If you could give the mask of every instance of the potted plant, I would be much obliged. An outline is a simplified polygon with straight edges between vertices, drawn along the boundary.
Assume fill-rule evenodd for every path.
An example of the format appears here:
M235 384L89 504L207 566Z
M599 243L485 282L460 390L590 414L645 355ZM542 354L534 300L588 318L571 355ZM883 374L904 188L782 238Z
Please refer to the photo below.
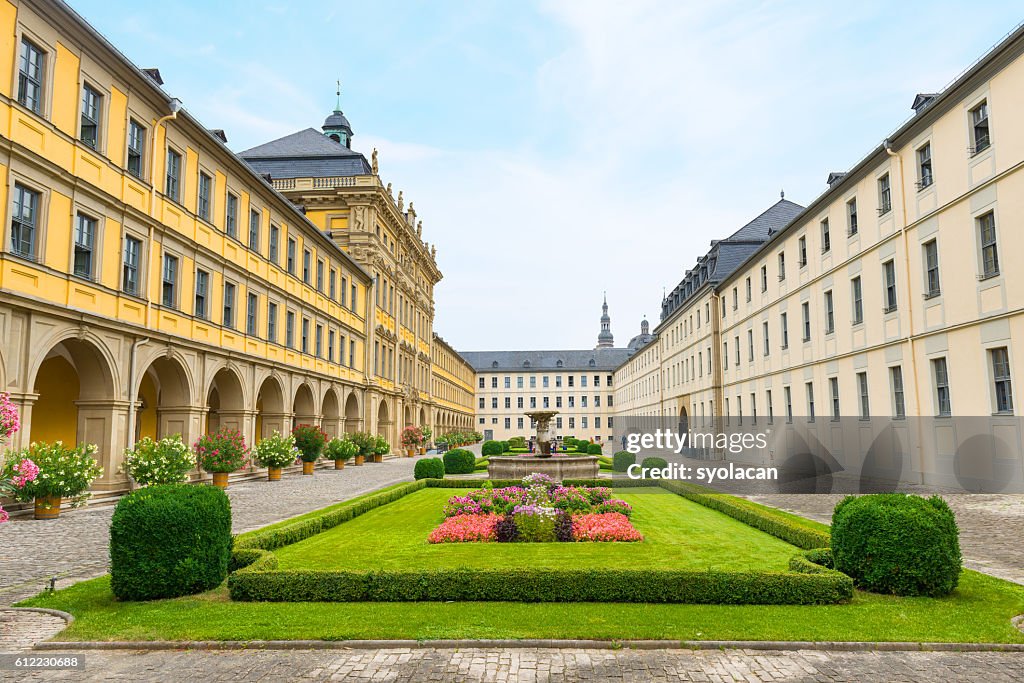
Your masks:
M390 452L390 445L386 438L382 436L377 436L375 442L373 453L373 458L372 462L377 463L383 463L383 456Z
M301 459L303 463L302 475L313 475L315 462L322 456L324 447L327 442L327 435L318 425L300 424L293 429L292 434Z
M413 457L420 446L423 442L424 436L421 430L417 427L411 425L404 428L401 435L401 443L406 449L407 457Z
M420 447L419 451L421 455L425 454L430 444L431 439L432 435L432 429L428 426L425 425L421 427L421 432L423 436L423 441Z
M367 457L372 457L374 449L376 445L376 437L371 434L364 432L354 432L347 437L355 444L358 449L354 457L354 466L363 466Z
M26 458L19 460L10 457L0 474L0 496L7 496L15 499L19 498L20 491L30 482L34 481L39 473L39 467L31 460ZM0 523L6 522L9 518L8 514L0 505Z
M70 449L59 441L52 444L38 442L13 454L9 461L18 463L20 477L11 470L5 470L15 484L14 495L20 501L35 500L35 519L56 519L59 515L63 498L76 498L74 505L80 505L87 497L87 492L92 482L103 473L94 456L98 449L94 444L83 444ZM22 463L29 459L34 466L27 467ZM26 478L32 473L36 475L31 479Z
M299 451L295 444L295 438L290 435L286 436L275 430L272 435L261 440L254 449L254 459L259 465L268 469L268 481L281 481L282 468L294 464L299 455Z
M137 442L133 448L126 449L121 471L125 472L141 487L152 485L180 483L186 481L189 472L196 467L196 459L179 434L156 441L146 437Z
M359 452L359 446L351 440L343 438L335 438L328 442L325 448L326 457L334 461L336 470L344 469L345 462L349 460Z
M193 448L195 452L198 465L204 470L213 474L213 484L219 488L226 489L228 485L228 474L243 468L248 464L250 451L242 435L237 429L222 427L217 433L202 435L195 443Z
M33 480L38 473L38 468L28 460L31 465L28 470L31 474L31 478L23 479L28 475L18 470L17 474L12 471L15 463L13 458L9 458L0 477L0 495L15 497L15 488L19 489L23 487L26 482ZM10 436L20 430L20 422L17 410L14 404L10 401L9 394L0 392L0 444L1 446ZM8 515L0 505L0 523L8 520ZM19 461L17 466L21 466L23 461Z

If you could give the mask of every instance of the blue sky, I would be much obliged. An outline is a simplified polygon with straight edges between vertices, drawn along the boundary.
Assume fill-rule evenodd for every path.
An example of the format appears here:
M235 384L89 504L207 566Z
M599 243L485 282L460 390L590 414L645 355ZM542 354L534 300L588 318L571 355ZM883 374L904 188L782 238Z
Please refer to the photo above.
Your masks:
M72 0L72 5L140 67L159 66L168 91L209 127L225 129L236 152L305 127L318 127L335 104L335 80L342 79L342 107L356 131L353 146L363 152L379 147L381 176L414 201L445 276L437 291L435 330L459 349L591 348L596 342L602 292L607 290L615 339L621 346L637 331L643 314L656 325L663 288L671 289L714 239L724 237L771 205L784 187L787 198L805 205L823 191L828 171L848 169L909 116L914 93L939 90L1024 18L1020 4L1008 2L684 2L677 0L595 0L380 2L172 2L154 6L120 0Z

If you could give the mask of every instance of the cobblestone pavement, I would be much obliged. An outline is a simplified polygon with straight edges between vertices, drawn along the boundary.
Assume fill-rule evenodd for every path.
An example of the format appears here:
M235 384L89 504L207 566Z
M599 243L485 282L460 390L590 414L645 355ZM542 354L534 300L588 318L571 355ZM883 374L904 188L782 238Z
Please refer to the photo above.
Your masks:
M153 681L190 680L268 680L387 681L397 683L560 683L565 682L666 683L671 681L734 682L786 681L865 682L955 681L992 683L1024 680L1024 656L1008 653L858 652L710 650L562 650L517 649L318 651L221 651L157 652L86 651L84 671L0 672L0 680L36 681L41 680L95 681L108 680Z
M960 530L960 544L965 566L997 577L1024 584L1024 521L1024 495L943 494L955 514ZM825 523L830 523L833 508L845 496L836 494L766 494L746 496L754 501L779 508Z
M0 652L13 651L28 648L38 642L51 638L57 633L65 628L65 622L63 618L51 614L21 610L0 610Z
M58 520L38 521L24 516L0 525L0 547L8 549L0 560L0 606L8 605L37 593L45 587L51 577L58 577L57 588L106 572L108 564L108 528L114 507L109 505L63 512ZM416 458L394 458L378 464L367 464L360 467L348 466L343 470L323 469L310 476L287 474L278 482L269 482L264 479L232 482L227 491L231 500L234 532L243 532L335 503L392 483L411 479Z

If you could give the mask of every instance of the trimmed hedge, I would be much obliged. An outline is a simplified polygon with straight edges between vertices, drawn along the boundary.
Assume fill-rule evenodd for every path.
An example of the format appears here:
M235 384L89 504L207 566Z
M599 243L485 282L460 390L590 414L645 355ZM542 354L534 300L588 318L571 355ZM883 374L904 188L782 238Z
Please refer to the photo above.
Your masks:
M655 456L650 456L643 459L641 465L641 469L658 469L660 470L666 468L668 465L667 461L663 458Z
M602 444L592 443L587 445L586 449L586 453L590 455L601 455L603 452Z
M848 576L824 569L821 573L786 572L728 572L701 570L600 569L580 570L537 569L530 568L427 570L366 572L344 571L260 571L251 566L230 575L229 588L232 600L285 602L442 601L587 602L678 603L699 604L835 604L852 598L853 585Z
M445 453L443 457L443 462L446 474L464 474L473 473L475 464L476 457L472 452L464 449L453 449Z
M831 546L836 569L852 577L858 587L868 591L903 596L945 596L957 587L962 562L956 520L947 503L939 495L927 498L899 493L847 497L836 506L833 514Z
M228 496L221 490L211 486L195 486L184 484L168 484L146 487L133 492L118 502L110 525L111 590L119 600L148 600L179 597L199 593L216 587L227 577L231 555L231 511Z
M443 461L439 458L424 458L417 461L414 468L414 480L429 479L442 479L445 474L445 467Z
M629 451L619 451L614 454L612 466L614 471L619 472L626 472L630 466L636 463L636 455L628 452Z
M493 455L500 455L503 451L502 443L495 440L484 441L481 447L481 454L485 457Z
M700 486L673 480L659 480L660 486L687 499L720 512L798 547L807 550L828 547L830 543L830 535L827 529L822 529L811 520L802 520L786 513L768 508L749 501L726 494L712 493Z
M426 486L430 488L452 488L457 489L470 488L475 489L483 487L484 483L488 482L495 488L522 486L521 480L517 479L502 480L498 479L426 479ZM651 480L607 478L605 479L567 479L562 482L564 486L609 487L614 489L627 488L658 488Z

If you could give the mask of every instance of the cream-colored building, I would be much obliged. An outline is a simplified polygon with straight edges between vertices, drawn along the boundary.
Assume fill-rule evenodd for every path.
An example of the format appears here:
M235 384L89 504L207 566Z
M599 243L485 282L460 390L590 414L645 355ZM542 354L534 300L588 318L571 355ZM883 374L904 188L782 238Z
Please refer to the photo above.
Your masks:
M1024 277L1011 267L1012 255L1024 246L1024 134L1024 29L1018 29L941 93L916 96L913 117L846 172L829 174L827 189L807 207L766 236L741 263L705 287L693 270L665 301L655 344L660 345L659 379L652 379L648 354L637 354L616 371L618 412L635 411L673 417L714 416L729 424L767 418L825 422L833 417L889 417L898 428L907 416L1014 416L1016 411L1014 385L1024 327ZM661 393L639 393L636 382L659 386ZM955 433L934 437L957 442ZM645 396L630 404L629 395Z

